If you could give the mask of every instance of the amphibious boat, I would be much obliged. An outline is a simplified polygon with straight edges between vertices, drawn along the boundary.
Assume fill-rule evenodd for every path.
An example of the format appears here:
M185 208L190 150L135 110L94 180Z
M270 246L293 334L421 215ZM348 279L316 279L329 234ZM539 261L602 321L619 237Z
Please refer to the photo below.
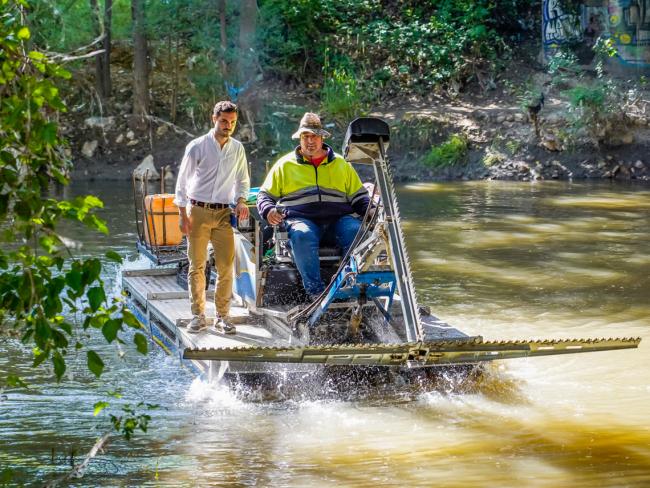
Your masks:
M187 283L187 259L184 240L178 229L178 213L171 194L150 194L146 176L133 182L139 253L151 264L147 269L123 269L121 283L130 307L155 340L177 355L180 360L210 380L243 375L307 373L332 366L351 368L388 368L396 371L477 364L502 359L631 348L639 346L640 338L486 341L480 336L471 336L440 320L417 302L390 165L386 153L390 140L389 126L382 119L365 117L350 122L344 141L343 155L350 163L371 166L375 179L369 187L372 204L368 214L360 217L362 226L349 252L344 256L336 248L321 248L320 255L322 274L330 283L316 300L309 302L293 260L286 230L281 226L272 227L262 220L255 207L256 189L252 189L248 202L252 215L248 221L235 223L236 263L231 316L237 328L237 334L225 335L211 328L196 334L188 333L186 327L191 317ZM208 316L214 316L213 291L213 274L207 282Z

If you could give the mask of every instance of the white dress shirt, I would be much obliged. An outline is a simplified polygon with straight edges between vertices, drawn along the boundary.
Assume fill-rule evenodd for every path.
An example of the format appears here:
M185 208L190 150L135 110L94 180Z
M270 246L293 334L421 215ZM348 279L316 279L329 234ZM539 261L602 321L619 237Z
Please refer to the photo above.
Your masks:
M174 203L179 207L186 207L190 199L208 203L236 203L240 197L247 199L250 187L250 181L245 150L241 142L231 137L221 148L214 136L214 128L206 134L193 140L187 145L177 178Z

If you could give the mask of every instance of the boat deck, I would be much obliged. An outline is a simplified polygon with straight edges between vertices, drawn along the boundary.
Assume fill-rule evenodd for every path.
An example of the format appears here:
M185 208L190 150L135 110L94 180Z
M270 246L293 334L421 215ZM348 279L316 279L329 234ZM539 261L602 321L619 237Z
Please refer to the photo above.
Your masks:
M153 268L155 269L127 270L122 271L122 287L129 297L129 305L141 322L149 328L151 336L160 340L170 349L178 354L180 359L200 372L206 372L211 375L222 374L226 369L230 373L266 373L275 371L290 372L312 371L315 366L307 364L278 364L242 362L210 361L194 360L190 362L182 358L184 349L210 349L240 347L262 347L266 346L287 347L303 346L299 340L295 339L287 328L280 325L280 321L266 320L261 316L250 312L236 296L230 310L231 319L237 329L237 334L227 335L211 327L198 333L189 333L186 328L192 316L190 309L189 292L176 282L176 268ZM431 315L422 318L426 341L468 338L467 335ZM215 319L214 300L214 289L210 288L206 293L206 316L209 322ZM403 342L394 333L384 337L386 342ZM286 314L287 310L277 309L276 314Z

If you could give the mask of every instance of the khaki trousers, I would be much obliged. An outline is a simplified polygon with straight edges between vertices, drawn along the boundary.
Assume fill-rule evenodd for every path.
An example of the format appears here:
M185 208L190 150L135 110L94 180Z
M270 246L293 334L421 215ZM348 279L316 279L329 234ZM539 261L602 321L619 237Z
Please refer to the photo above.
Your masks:
M191 308L192 315L205 314L205 269L208 256L207 250L208 242L212 242L216 268L218 274L215 293L215 304L217 313L223 317L227 316L229 311L233 285L234 251L234 241L233 230L230 222L231 208L214 210L192 205L189 210L191 230L188 236L188 249L189 269L188 274Z

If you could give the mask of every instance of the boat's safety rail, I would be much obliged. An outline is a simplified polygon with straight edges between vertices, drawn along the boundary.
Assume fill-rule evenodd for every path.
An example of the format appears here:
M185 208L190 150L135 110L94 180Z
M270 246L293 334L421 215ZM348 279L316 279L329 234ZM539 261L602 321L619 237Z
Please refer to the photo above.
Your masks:
M526 357L637 348L641 338L620 338L511 341L484 341L480 336L475 338L396 344L351 344L296 347L241 347L206 349L185 349L183 355L185 359L261 362L300 363L314 363L344 365L386 366L400 366L415 367L475 363L485 361Z

